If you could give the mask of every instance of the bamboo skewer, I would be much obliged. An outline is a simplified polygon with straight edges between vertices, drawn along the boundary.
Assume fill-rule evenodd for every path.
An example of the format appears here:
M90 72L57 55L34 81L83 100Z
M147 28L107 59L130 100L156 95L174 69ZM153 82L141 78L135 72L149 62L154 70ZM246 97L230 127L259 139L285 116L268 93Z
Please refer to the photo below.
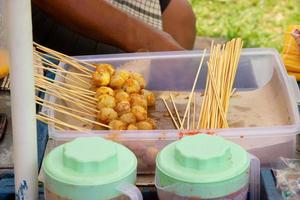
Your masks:
M181 121L179 113L177 108L172 94L170 93L169 95L173 106L178 120L180 126L182 126L182 121Z
M69 71L66 70L62 67L53 63L46 59L36 53L33 54L38 57L38 58L42 60L42 64L53 67L53 68L57 69L67 72ZM77 82L82 82L80 83L87 85L85 86L89 86L91 84L81 78L73 75L74 74L70 74L70 75L69 79L73 78L72 77L78 81L73 80L74 82L78 84ZM90 76L91 76L91 74L87 75ZM37 65L39 64L34 64Z
M76 86L71 86L71 84L66 83L46 77L38 74L35 75L35 78L36 80L41 80L47 82L49 84L53 85L53 87L62 88L62 86L66 86L66 87L63 87L63 88L68 89L68 88L66 88L66 87L71 87L71 88L74 88L73 92L77 92L77 90L74 89L78 89ZM84 91L86 91L85 89L80 89ZM91 96L93 94L94 95L95 93L91 93ZM54 83L56 83L55 85ZM62 86L59 86L62 85Z
M52 106L67 110L78 113L78 114L82 114L87 116L96 118L97 116L95 113L94 115L81 111L71 108L58 104L45 100L39 97L36 97L36 101L42 102L44 104L48 104Z
M50 54L54 55L60 59L61 61L71 65L72 66L76 68L84 73L89 74L89 73L93 73L93 71L85 67L84 67L77 62L79 62L83 63L91 67L95 68L96 67L88 63L81 61L78 60L66 55L61 53L48 48L43 46L36 43L34 43L38 49L39 49L48 53L52 53Z
M44 93L55 97L56 98L63 100L66 102L71 103L85 111L91 114L99 113L99 112L96 108L87 106L79 102L77 102L72 99L70 99L61 94L57 93L54 90L54 92L39 86L36 86L36 90L37 90Z
M184 125L185 120L188 110L189 108L190 110L190 104L192 97L193 94L196 86L196 84L198 80L199 75L201 70L204 59L206 53L206 49L205 49L202 56L199 67L198 68L195 79L193 85L192 89L190 93L187 105L185 111L184 116L182 120L182 125L181 123L180 129L184 128L183 127L183 123Z
M92 96L93 96L97 93L96 92L89 90L76 86L75 86L71 84L66 83L56 80L51 79L40 75L36 75L36 77L38 77L42 79L46 79L48 81L56 83L60 85L66 86L67 87L71 89L71 88L76 91L84 94L88 94Z
M61 125L75 130L82 131L80 132L88 131L88 129L86 129L79 127L68 124L62 121L55 118L53 118L47 115L43 114L39 113L41 114L38 114L36 115L37 119L44 119L42 120L47 121Z
M170 116L171 116L171 119L173 120L173 124L174 123L176 128L179 129L179 127L170 109L165 99L166 98L161 97L161 98L163 101L168 111Z
M72 113L56 107L50 105L44 104L38 101L36 101L37 104L50 108L56 111L70 116L76 118L76 119L81 121L83 122L87 122L95 124L106 128L110 128L111 127L105 124L103 124L99 122L91 120L87 118L82 117Z
M34 51L33 53L35 57L36 57L42 60L43 63L51 66L58 69L64 70L66 69L61 66L56 64L45 58L46 57L52 58L60 62L64 62L63 61L61 58L57 58L49 55L49 54L38 52L40 51ZM70 65L69 66L74 68L85 74L82 75L86 75L88 76L92 74L94 72L90 70L83 66L74 66L68 63L66 63ZM85 70L89 71L88 72L88 73L84 71Z
M36 115L37 119L45 123L46 124L48 124L48 121L43 117L40 116L42 115ZM54 123L55 130L56 129L57 129L61 131L65 131L66 130L58 126Z
M208 72L210 77L211 84L214 91L216 101L217 101L218 108L221 114L221 119L222 117L223 122L227 124L227 128L228 126L225 114L221 104L220 98L218 93L217 88L215 81L215 78L210 69L208 69ZM209 63L208 64L208 68L209 68Z
M196 96L194 92L193 99L193 114L192 125L192 129L195 129L195 125L196 115Z
M41 48L52 51L59 55L75 61L76 62L81 63L85 65L89 66L93 68L97 68L95 66L87 62L80 60L75 59L72 57L67 55L53 50L43 46L34 42L35 45L39 48Z
M72 96L68 94L66 94L60 91L54 90L48 87L38 86L36 86L38 91L39 89L37 88L41 88L42 88L45 93L50 95L61 99L65 101L67 102L65 103L70 103L82 108L82 110L88 110L92 113L95 113L100 112L96 109L96 105L90 105L90 104L85 102L82 100L77 98L77 99Z
M76 86L81 89L80 90L90 87L90 83L89 85L86 81L84 83L83 80L80 78L79 80L78 77L70 76L66 76L62 74L64 73L57 73L55 70L48 67L48 68L44 70L49 71L52 73L56 76L63 78L65 81L69 81L69 83L68 84L71 85L71 83L74 84L75 85L79 85L79 83L81 87ZM35 65L34 65L36 69L42 69L40 68ZM55 79L50 79L53 81L58 81ZM64 85L68 83L66 83L64 82ZM73 85L71 86L75 87Z
M85 87L80 87L73 85L69 83L62 82L57 80L51 79L48 78L37 74L37 75L34 76L39 76L39 78L49 80L51 80L51 82L54 82L60 85L65 86L70 89L72 89L83 94L91 95L95 95L95 92L94 91L90 91L84 88ZM72 82L76 84L77 84L79 83L71 79L68 78L70 77L64 77L63 75L59 74L54 74L61 77ZM49 71L51 71L50 69Z
M231 80L229 84L229 88L232 88L233 87L234 77L236 73L237 69L238 62L241 52L241 48L239 47L242 47L243 43L241 40L237 40L238 45L239 49L239 51L235 54L236 56L234 58L233 63L232 63L234 67L231 74L231 79L229 80ZM230 97L228 97L226 102L225 107L225 113L227 113L229 108L229 101ZM230 95L231 90L228 90L228 96Z
M91 75L81 74L76 72L72 72L65 70L50 68L51 67L40 66L36 64L35 67L41 69L48 70L46 71L50 70L54 72L55 73L59 72L67 74L71 74L71 75L83 77L88 78L92 78L92 76Z
M74 62L63 57L61 57L57 60L64 63L65 63L81 72L87 75L89 75L93 73L94 72L85 67L77 63L74 63ZM51 63L54 65L53 63L48 60L44 58L43 60L48 63L50 64Z
M236 88L235 87L232 91L230 96L232 97L235 93L236 92Z
M189 108L187 118L187 130L190 130L190 106Z
M73 90L60 86L56 84L52 84L48 81L51 80L53 80L39 75L35 75L36 77L36 81L41 83L41 82L47 85L51 88L53 88L57 90L61 90L74 96L75 94L75 98L77 95L77 98L82 99L86 102L88 102L92 105L96 104L98 100L97 98L86 95L79 92L75 90ZM56 83L59 81L52 81Z
M208 95L207 96L208 91L208 88L209 76L207 76L205 87L203 98L203 101L202 102L200 111L197 125L197 129L199 129L201 124L200 124L202 119L203 119L204 114L205 110L204 107L205 109L207 105L205 105L209 102L207 101ZM211 49L213 48L212 46ZM212 43L213 45L213 42Z
M96 105L92 105L78 98L77 99L70 95L56 90L53 90L52 88L40 86L36 86L45 90L46 90L45 93L55 96L57 96L62 99L68 102L82 107L83 108L84 106L84 110L90 110L90 111L95 113L100 112L96 109Z

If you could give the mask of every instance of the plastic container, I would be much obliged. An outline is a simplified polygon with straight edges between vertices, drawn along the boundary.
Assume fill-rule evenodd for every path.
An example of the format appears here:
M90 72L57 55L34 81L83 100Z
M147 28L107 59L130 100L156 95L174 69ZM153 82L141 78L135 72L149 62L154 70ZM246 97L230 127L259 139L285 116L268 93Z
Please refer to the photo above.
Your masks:
M190 200L197 199L206 200L210 199L219 200L246 200L248 192L250 180L250 165L251 159L248 153L240 146L224 139L218 136L203 135L199 135L186 137L181 140L168 145L158 154L156 161L156 184L158 195L160 200ZM259 199L259 190L255 190L251 189L250 200ZM258 170L252 167L252 171L257 173L252 173L251 176L259 174L259 161L258 164ZM258 188L254 181L252 187ZM259 179L255 180L259 183Z
M73 141L57 147L46 156L43 167L45 176L45 200L80 200L84 199L95 200L106 200L110 199L119 200L127 199L138 200L142 200L142 196L139 190L134 186L136 179L137 160L133 153L125 147L114 142L97 137L92 137L88 138L79 138Z
M239 111L239 116L235 116L233 112L229 111L230 126L233 128L225 129L210 130L209 132L222 136L240 145L248 151L259 158L264 166L268 165L280 156L288 157L292 157L295 147L295 140L296 134L299 130L299 117L297 105L299 98L299 90L295 79L288 76L283 64L277 51L273 49L244 49L239 63L238 70L234 86L236 89L236 96L231 99L231 105L230 110ZM202 53L201 51L186 51L182 52L168 52L124 54L84 56L78 58L91 63L109 63L121 68L134 71L139 72L145 77L148 84L148 89L155 91L190 91L194 78ZM203 130L187 132L182 132L175 130L171 127L164 130L144 131L100 131L95 130L83 133L76 131L62 131L56 130L50 124L49 129L49 137L55 140L58 145L78 137L99 136L113 140L123 144L133 151L136 155L138 159L138 173L154 173L155 169L155 160L157 152L168 144L185 136L201 132L206 134L207 130ZM205 65L200 72L199 83L196 88L197 93L203 91L206 78L207 69ZM48 115L53 116L57 114L51 110L43 109ZM54 97L45 96L48 101L57 101ZM170 119L166 120L159 118L160 123L169 123ZM60 65L67 69L69 65ZM248 94L242 98L240 94ZM250 122L254 120L257 124Z

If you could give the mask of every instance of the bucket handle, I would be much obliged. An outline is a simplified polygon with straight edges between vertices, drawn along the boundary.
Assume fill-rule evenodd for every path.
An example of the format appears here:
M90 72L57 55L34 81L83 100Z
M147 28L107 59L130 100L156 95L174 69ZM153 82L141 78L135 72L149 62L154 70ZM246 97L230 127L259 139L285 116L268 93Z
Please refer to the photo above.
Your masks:
M143 197L141 191L134 185L130 183L124 182L119 185L118 185L116 189L122 193L123 194L129 197L130 199L131 200L143 200Z

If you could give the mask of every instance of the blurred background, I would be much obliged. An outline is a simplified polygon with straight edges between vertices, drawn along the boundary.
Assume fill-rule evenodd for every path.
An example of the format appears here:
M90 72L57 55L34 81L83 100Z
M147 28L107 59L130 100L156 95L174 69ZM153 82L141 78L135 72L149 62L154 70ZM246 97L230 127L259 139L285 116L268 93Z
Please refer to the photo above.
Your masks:
M242 37L244 41L244 47L271 47L281 51L283 47L283 37L288 25L293 24L300 24L300 0L189 0L197 17L197 35L203 37L210 37L227 39L231 39L235 37Z

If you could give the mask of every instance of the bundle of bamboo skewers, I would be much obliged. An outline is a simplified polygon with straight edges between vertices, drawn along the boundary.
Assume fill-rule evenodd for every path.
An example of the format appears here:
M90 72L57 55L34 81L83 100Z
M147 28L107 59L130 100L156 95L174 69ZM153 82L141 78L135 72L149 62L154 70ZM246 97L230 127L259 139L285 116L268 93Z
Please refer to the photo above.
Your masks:
M230 41L223 45L219 44L215 45L212 42L209 61L207 63L207 75L206 84L201 104L199 101L198 105L201 105L198 118L196 120L196 106L197 104L195 96L195 89L206 52L205 49L194 81L193 86L188 98L185 111L182 118L181 118L175 103L174 97L170 93L170 100L173 106L175 114L173 114L166 101L163 97L162 99L169 113L174 124L177 129L205 129L228 128L227 114L229 109L229 104L230 98L236 90L233 87L243 43L241 39L237 38Z
M98 127L109 128L108 125L101 123L96 120L99 111L96 108L97 100L95 97L95 91L90 90L93 70L95 66L83 61L78 60L38 44L34 42L34 69L51 72L56 76L66 81L54 80L38 73L35 74L35 87L37 91L44 93L64 101L72 106L63 105L43 99L36 95L36 103L56 112L60 113L73 118L79 121L83 122L84 126L79 126L70 124L56 118L44 112L37 113L37 119L46 123L50 123L54 125L57 130L66 130L68 129L82 131L87 131L91 129L91 127ZM69 68L68 70L63 67L58 65L60 62L68 64Z

